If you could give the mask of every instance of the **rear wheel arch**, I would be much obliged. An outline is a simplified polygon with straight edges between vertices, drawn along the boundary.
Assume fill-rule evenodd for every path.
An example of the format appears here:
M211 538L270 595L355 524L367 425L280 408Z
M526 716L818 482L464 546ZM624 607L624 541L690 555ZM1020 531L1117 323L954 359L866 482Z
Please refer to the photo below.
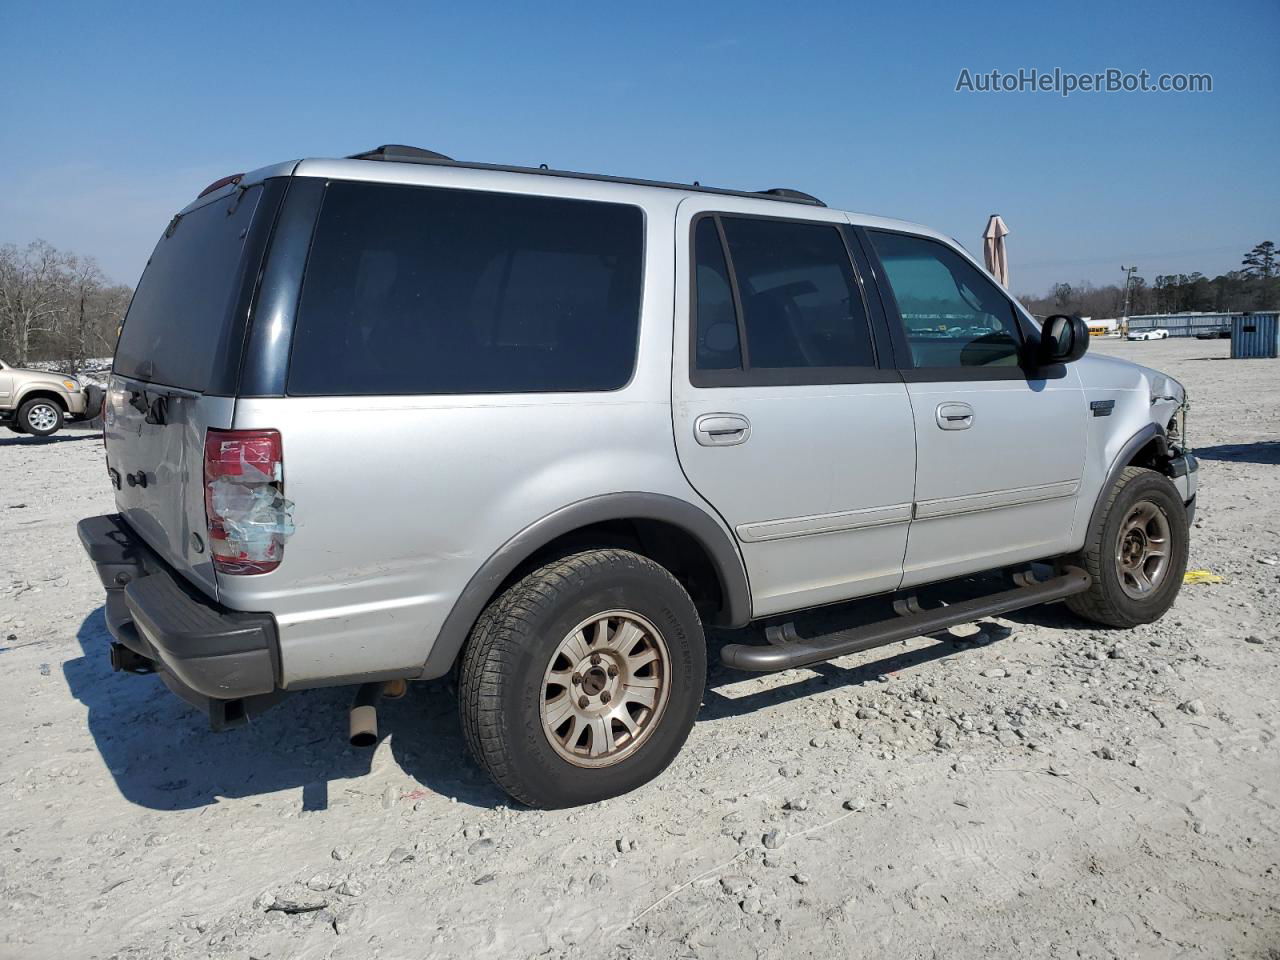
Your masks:
M557 558L583 550L616 547L632 550L655 561L675 575L705 614L707 622L728 626L742 626L751 620L750 595L745 566L729 534L705 510L687 501L661 494L625 492L584 499L548 514L508 540L480 567L463 590L441 628L425 664L422 678L439 677L451 670L472 629L489 603L528 571Z

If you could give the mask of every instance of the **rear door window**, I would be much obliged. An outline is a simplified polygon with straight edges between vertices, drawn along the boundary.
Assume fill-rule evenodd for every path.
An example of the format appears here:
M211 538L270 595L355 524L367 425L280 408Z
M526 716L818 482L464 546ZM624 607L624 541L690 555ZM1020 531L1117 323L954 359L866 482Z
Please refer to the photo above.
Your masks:
M742 367L738 323L727 264L715 218L705 217L698 221L695 231L695 274L696 300L695 369L700 370L736 370Z
M868 313L841 228L835 224L723 215L702 216L694 226L694 338L691 380L697 386L769 385L858 382L877 366Z
M724 217L723 225L738 284L751 366L769 368L873 366L875 362L867 316L838 226L731 217Z
M288 376L290 395L464 394L616 390L627 383L635 366L642 285L643 215L638 207L610 203L398 185L334 182L327 188L305 274Z
M195 209L171 221L152 254L128 309L112 366L115 373L138 380L204 392L217 363L225 363L233 353L238 367L238 345L228 342L235 336L232 312L240 287L245 239L264 188L258 185Z

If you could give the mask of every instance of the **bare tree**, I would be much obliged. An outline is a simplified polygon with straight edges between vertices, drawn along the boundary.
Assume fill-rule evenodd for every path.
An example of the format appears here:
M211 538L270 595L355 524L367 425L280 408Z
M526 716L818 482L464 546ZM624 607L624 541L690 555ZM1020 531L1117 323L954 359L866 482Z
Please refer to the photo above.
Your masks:
M67 258L67 288L56 325L56 347L60 359L65 359L71 372L78 372L86 360L113 351L115 331L128 303L129 289L109 285L97 262L90 257L72 255Z
M40 239L22 248L11 245L0 247L0 356L19 366L36 359L62 361L74 373L90 358L112 353L117 333L132 292L127 286L111 285L94 259L61 252Z
M44 240L37 240L22 248L11 245L0 246L0 326L13 363L21 366L30 358L33 337L53 332L66 288L67 258Z

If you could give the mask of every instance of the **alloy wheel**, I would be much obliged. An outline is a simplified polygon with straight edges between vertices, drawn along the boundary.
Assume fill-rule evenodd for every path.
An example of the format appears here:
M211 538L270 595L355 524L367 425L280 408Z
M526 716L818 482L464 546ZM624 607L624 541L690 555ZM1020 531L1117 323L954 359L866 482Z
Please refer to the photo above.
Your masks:
M1127 596L1137 600L1145 599L1161 586L1169 569L1171 542L1169 518L1158 505L1145 499L1133 506L1121 526L1116 550L1117 570L1121 587Z
M544 676L540 712L544 734L558 755L578 767L600 767L614 764L635 753L656 729L670 694L670 655L664 638L653 624L633 611L614 610L592 616L572 629L556 648Z
M58 417L57 412L52 405L46 402L42 402L31 407L27 415L28 423L33 430L40 431L50 430L56 427Z

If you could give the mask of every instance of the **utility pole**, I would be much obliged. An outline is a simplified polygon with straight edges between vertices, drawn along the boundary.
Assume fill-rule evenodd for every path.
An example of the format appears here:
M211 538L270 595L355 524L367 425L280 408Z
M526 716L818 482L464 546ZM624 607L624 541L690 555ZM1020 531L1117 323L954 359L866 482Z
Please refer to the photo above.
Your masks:
M1125 273L1126 277L1124 291L1123 310L1122 317L1120 321L1120 332L1122 337L1127 337L1128 333L1128 322L1130 307L1131 286L1132 278L1137 269L1137 266L1132 266L1126 267L1122 265L1121 268Z

